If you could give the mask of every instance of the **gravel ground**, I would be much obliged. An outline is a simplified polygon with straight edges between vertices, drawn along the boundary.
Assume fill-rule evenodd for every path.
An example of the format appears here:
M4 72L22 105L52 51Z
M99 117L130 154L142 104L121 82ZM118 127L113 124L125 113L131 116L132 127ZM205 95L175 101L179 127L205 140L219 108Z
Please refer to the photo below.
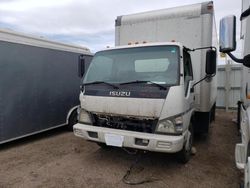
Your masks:
M101 148L95 144L76 137L71 132L67 132L64 128L61 128L0 146L0 187L78 187L105 187L109 188L116 187L133 187L122 182L122 178L126 173L130 166L138 159L138 155L130 155L123 150L118 148L114 148L106 150ZM239 171L236 169L234 159L234 151L235 143L239 142L240 138L237 134L237 130L236 125L231 120L237 116L235 112L226 113L222 110L217 110L216 118L216 122L212 124L208 137L201 136L195 139L195 145L197 152L186 165L180 164L175 160L175 155L170 155L159 153L151 153L141 154L139 159L129 178L135 181L149 179L158 180L140 185L133 186L137 187L194 188L212 187L221 188L231 188L239 187L240 175Z

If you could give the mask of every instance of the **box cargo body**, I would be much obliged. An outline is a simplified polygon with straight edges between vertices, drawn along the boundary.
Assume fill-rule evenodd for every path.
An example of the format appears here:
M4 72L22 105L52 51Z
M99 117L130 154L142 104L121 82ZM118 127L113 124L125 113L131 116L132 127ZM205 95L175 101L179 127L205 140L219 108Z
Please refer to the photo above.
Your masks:
M45 40L40 38L36 38L13 32L0 30L0 143L2 143L56 127L65 125L72 111L79 103L78 97L80 80L77 76L77 68L79 55L82 54L86 57L86 61L89 62L92 56L88 49Z

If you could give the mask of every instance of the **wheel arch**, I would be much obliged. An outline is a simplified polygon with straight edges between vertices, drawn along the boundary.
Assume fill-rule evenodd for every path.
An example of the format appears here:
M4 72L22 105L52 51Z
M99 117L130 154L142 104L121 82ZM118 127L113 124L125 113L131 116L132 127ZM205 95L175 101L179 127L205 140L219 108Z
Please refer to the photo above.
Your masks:
M66 122L66 124L69 124L69 120L72 115L76 110L77 112L77 110L79 106L79 105L76 106L70 109L67 115Z

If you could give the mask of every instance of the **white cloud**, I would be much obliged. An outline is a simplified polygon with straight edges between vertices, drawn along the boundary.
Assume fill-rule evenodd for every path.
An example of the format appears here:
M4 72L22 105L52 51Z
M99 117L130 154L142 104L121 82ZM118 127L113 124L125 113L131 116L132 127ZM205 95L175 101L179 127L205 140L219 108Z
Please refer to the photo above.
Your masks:
M81 44L89 47L94 50L97 50L108 45L114 45L114 21L117 16L151 10L166 8L188 4L201 2L201 0L156 0L152 1L138 0L89 0L7 0L0 0L0 27L13 28L18 31L34 34L39 36L43 35L43 36L66 42ZM214 0L215 12L218 31L218 22L221 17L230 14L236 14L239 20L240 6L240 2L236 1L218 0Z
M4 10L11 11L28 11L32 9L44 7L53 7L58 6L65 5L70 2L72 1L70 0L62 0L58 1L54 0L40 0L42 1L36 0L15 0L9 1L5 0L7 1L1 1L0 5L0 10L6 11Z

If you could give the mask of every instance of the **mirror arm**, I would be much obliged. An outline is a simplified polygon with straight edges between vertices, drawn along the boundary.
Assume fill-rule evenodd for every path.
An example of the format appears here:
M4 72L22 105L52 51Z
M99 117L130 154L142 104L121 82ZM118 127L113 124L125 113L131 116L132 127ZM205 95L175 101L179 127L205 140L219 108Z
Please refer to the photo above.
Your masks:
M242 21L242 20L250 15L250 7L242 13L240 17L240 21Z
M191 89L192 89L198 84L208 78L211 78L215 76L217 74L212 74L214 75L207 75L202 79L195 83L193 85Z
M231 59L238 63L242 63L243 65L244 60L243 59L239 59L235 57L232 53L229 52L227 53Z
M192 51L192 52L197 50L208 49L214 49L216 52L217 48L213 46L203 47L198 48L190 49L184 46L184 50L188 51Z

